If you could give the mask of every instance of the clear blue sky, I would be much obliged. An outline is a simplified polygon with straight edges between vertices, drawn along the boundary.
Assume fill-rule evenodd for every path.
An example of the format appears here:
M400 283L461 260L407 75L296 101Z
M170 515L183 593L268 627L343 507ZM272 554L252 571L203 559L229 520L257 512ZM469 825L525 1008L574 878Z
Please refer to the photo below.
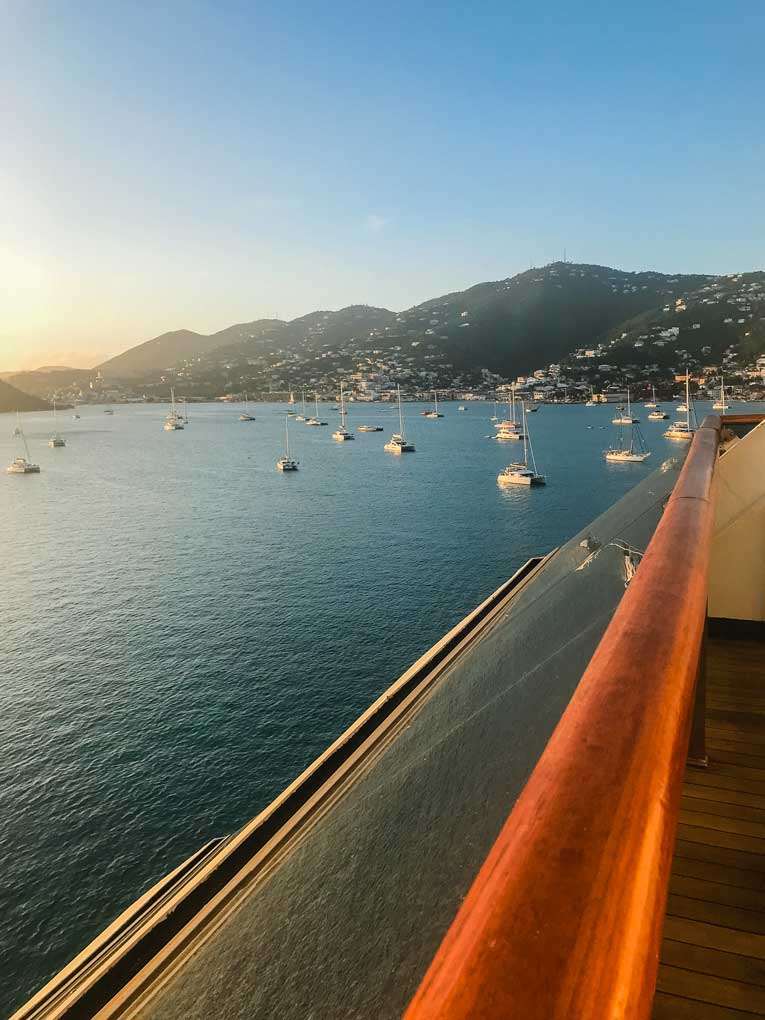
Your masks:
M0 370L45 361L86 363L173 327L211 331L238 321L366 301L397 309L482 280L499 278L561 257L634 269L721 272L763 267L765 151L763 146L765 3L759 2L528 3L430 4L147 2L3 0L0 4Z

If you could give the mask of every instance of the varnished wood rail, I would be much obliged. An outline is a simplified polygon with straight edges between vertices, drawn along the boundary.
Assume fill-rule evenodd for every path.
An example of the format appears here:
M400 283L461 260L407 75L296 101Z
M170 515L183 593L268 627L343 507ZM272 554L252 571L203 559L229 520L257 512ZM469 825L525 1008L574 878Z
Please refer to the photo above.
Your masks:
M712 483L719 442L720 418L710 415L697 432L682 471L651 542L568 707L480 871L406 1013L406 1020L644 1020L650 1016L657 972L661 935L706 613L707 579L713 518Z

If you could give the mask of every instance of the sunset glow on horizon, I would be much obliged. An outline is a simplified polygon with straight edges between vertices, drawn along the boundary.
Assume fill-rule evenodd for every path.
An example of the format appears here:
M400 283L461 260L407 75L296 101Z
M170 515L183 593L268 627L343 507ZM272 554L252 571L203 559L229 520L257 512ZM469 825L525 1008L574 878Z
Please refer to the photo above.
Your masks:
M761 268L765 213L761 186L762 142L756 131L763 92L759 48L765 23L762 5L697 3L679 34L667 28L666 6L657 2L618 12L590 3L574 11L560 0L543 12L491 2L475 12L459 9L417 10L395 2L384 14L335 3L318 18L308 5L169 3L156 11L108 2L53 3L5 4L0 12L3 159L0 165L0 372L54 363L86 368L164 331L186 328L207 334L238 322L366 303L396 309L561 258L634 270L719 273Z

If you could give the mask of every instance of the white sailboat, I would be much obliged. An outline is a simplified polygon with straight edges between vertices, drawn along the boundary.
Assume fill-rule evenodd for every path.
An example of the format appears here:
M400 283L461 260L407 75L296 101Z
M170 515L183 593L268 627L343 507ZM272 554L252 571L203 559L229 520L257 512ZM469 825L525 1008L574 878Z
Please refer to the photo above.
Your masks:
M285 472L297 471L299 462L291 457L289 443L289 431L288 427L289 421L289 415L285 415L285 454L276 460L276 468L278 471Z
M174 392L174 388L171 387L171 409L165 420L163 427L165 431L170 431L183 430L184 426L180 416L177 411L176 406Z
M626 427L629 431L629 443L625 443L625 426L619 425L616 446L609 448L603 454L606 461L621 463L640 463L646 460L651 454L642 435L639 424L635 423Z
M332 435L334 440L342 442L350 440L355 440L355 435L346 428L346 416L343 383L341 381L340 390L340 426Z
M713 403L713 410L726 411L730 405L726 402L723 377L721 375L720 392L719 399Z
M315 391L315 415L306 419L305 425L317 427L320 426L325 426L329 423L320 419L319 414L318 395Z
M520 429L520 424L516 419L515 384L511 384L511 391L510 417L500 420L495 424L495 428L503 432L509 433L514 432L518 435L507 435L502 438L508 439L513 438L521 439L522 435ZM501 437L497 436L498 440Z
M685 409L685 421L680 420L674 421L664 433L665 438L684 440L691 440L695 432L695 409L693 412L690 398L689 381L689 374L687 371L685 380L686 388L686 393L685 404L680 406ZM694 426L691 425L691 417L693 414Z
M434 408L421 412L421 416L431 419L443 418L443 414L438 411L437 391L433 390L434 398Z
M241 414L240 412L239 419L240 421L247 422L256 421L255 417L249 413L248 408L248 395L245 390L243 403L244 409Z
M594 389L595 388L591 387L591 391L590 398L586 401L585 406L589 407L596 406L596 403L594 399Z
M415 452L415 446L407 440L404 429L403 416L401 400L400 385L397 388L398 405L400 429L399 433L394 433L389 441L384 445L384 449L388 452L399 454L410 452Z
M302 389L302 413L295 416L296 421L306 421L306 405L305 386Z
M23 444L24 452L24 456L17 456L6 469L7 474L23 474L40 473L40 466L31 462L27 442L20 424L20 419L17 412L17 417L18 423L14 430L13 434L15 438L20 438Z
M62 448L66 446L66 442L55 427L57 422L56 401L54 397L53 405L54 431L48 442L49 447L54 448Z
M524 449L523 461L511 463L498 474L497 483L501 486L511 485L538 486L546 484L546 478L537 471L533 450L527 424L525 403L522 402L522 430Z
M623 406L617 410L617 417L612 419L612 424L623 425L631 425L636 423L640 420L633 417L631 412L630 395L629 386L627 389L627 401L626 412Z
M645 403L644 406L647 409L653 409L657 408L657 405L655 391L655 386L652 385L651 389L652 389L651 401Z

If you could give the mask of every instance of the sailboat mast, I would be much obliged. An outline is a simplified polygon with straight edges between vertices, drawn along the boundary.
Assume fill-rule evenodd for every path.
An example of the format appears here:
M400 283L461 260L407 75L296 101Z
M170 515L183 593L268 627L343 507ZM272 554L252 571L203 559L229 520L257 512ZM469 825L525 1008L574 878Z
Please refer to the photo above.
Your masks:
M318 402L318 394L316 390L315 393L315 415L318 420L319 415Z
M400 426L400 433L403 439L403 422L401 401L400 384L397 387L398 403Z
M690 428L690 408L689 385L689 372L687 369L686 376L686 424L688 431Z
M515 384L511 384L511 420L515 423Z
M628 385L627 390L627 417L631 419L630 391Z
M341 406L340 411L341 423L341 427L344 428L345 426L345 420L344 397L344 389L341 381L340 388L340 398Z
M524 464L528 469L528 441L526 423L525 403L522 403L522 427L524 447ZM513 407L513 421L514 419L514 409Z
M286 456L288 460L290 456L289 443L289 432L288 427L289 419L287 415L285 418L285 440Z

